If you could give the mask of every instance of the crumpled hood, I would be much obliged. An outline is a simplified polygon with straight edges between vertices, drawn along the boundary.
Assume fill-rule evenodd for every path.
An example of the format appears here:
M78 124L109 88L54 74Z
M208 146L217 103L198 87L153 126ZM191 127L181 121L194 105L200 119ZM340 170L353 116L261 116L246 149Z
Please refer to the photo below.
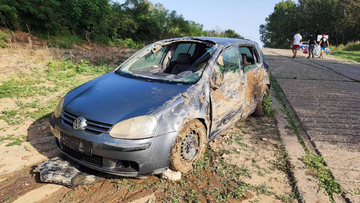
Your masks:
M143 81L124 77L111 72L105 75L95 79L73 90L65 97L64 110L78 116L82 116L88 119L105 123L114 124L120 121L133 117L150 114L155 111L165 103L180 93L185 92L189 85L184 85L166 84Z

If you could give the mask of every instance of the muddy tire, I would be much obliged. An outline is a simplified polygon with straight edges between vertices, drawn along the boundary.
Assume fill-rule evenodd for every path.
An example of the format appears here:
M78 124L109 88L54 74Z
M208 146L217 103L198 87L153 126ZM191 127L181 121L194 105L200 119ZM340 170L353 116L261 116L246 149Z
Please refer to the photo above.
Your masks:
M206 131L204 125L198 120L192 120L184 125L180 131L173 146L171 153L170 164L170 169L183 173L187 173L193 169L193 165L197 159L202 159L206 148Z
M267 85L264 89L264 90L260 98L261 98L258 102L255 110L253 114L255 116L259 117L263 117L265 114L265 112L263 108L263 101L266 96L270 93L270 91L268 86Z

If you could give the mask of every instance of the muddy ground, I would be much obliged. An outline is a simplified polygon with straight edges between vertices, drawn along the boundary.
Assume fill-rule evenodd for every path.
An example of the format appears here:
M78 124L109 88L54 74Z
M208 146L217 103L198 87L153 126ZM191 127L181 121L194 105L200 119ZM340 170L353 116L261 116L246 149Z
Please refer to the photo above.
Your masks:
M36 164L27 166L21 170L8 174L0 175L0 202L11 202L30 193L36 196L37 193L44 193L48 190L49 194L41 197L37 202L130 202L154 194L157 202L275 202L296 202L287 173L287 163L279 137L275 119L271 117L250 117L244 122L239 122L229 130L209 144L204 158L196 163L195 170L187 174L182 174L182 180L175 182L162 179L157 176L149 176L140 179L122 178L101 173L82 167L81 170L102 178L99 183L74 188L60 187L53 188L48 186L53 184L40 183L38 174L33 172Z
M72 50L66 50L46 47L42 42L32 38L32 42L13 43L8 48L0 49L0 202L130 202L149 195L158 202L296 202L288 176L286 159L278 133L276 121L273 117L250 117L243 123L239 122L220 136L210 143L203 159L198 161L194 170L187 174L182 174L182 181L174 182L162 179L158 176L150 176L141 179L123 178L103 174L83 167L82 170L100 177L101 181L95 184L70 188L52 184L40 183L38 175L34 170L38 164L53 157L61 156L55 145L48 121L48 117L62 96L72 88L93 78L103 73L96 70L89 72L75 72L80 68L91 68L86 64L76 65L83 57L95 66L101 57L109 67L115 67L117 63L130 55L133 51L128 49L112 47L83 47ZM71 58L71 54L76 58L72 61L62 61L61 58ZM78 75L69 77L70 72ZM24 41L29 38L25 36Z

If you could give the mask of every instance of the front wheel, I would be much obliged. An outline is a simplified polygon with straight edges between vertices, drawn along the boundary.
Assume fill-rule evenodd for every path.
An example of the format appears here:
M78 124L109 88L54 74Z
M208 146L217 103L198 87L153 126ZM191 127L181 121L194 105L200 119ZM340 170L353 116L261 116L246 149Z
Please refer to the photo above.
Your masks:
M192 120L184 125L180 131L171 151L170 166L171 169L183 173L187 173L193 169L193 165L195 161L202 158L204 154L206 147L206 131L204 125L198 120Z

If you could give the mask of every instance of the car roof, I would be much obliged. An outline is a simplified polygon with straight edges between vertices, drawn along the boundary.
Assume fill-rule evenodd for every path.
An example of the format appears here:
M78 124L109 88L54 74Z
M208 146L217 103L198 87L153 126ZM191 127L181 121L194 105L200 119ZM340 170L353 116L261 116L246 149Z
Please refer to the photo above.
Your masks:
M181 38L175 38L163 40L161 42L181 41L192 40L209 41L215 43L219 45L227 46L233 44L244 44L258 46L256 42L246 39L229 38L217 37L183 37Z

